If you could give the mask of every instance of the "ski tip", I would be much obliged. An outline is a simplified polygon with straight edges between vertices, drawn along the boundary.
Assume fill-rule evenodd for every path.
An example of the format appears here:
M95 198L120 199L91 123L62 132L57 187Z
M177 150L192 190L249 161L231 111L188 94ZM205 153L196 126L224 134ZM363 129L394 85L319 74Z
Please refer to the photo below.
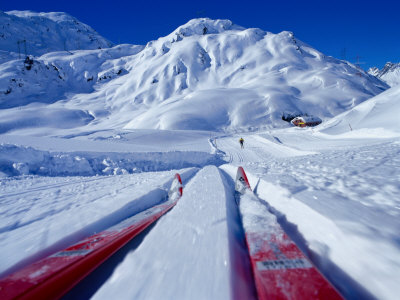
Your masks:
M175 177L179 182L181 185L182 183L181 177L179 173L177 173L176 172Z
M235 190L240 193L243 194L246 190L247 189L251 191L252 190L250 185L246 174L243 168L244 167L239 166L237 171L235 187Z
M168 193L170 198L178 198L182 196L183 192L183 186L180 174L178 173L176 173L170 187L169 193Z
M179 195L180 196L182 196L183 192L183 186L180 174L178 173L175 174L175 179L177 179L179 183L179 185L180 185L178 189Z

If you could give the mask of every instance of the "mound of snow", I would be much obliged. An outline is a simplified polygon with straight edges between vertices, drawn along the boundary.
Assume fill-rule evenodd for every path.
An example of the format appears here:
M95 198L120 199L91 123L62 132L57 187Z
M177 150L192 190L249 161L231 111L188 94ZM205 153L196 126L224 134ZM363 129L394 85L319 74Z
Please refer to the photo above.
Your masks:
M26 147L8 144L0 144L0 173L2 177L9 176L30 175L53 176L83 176L106 175L116 175L155 171L163 171L173 169L180 169L188 167L200 167L211 164L219 165L223 162L218 155L210 154L205 152L187 151L153 152L120 153L84 152L53 152L38 150L31 147Z
M28 55L38 56L48 52L106 48L111 47L113 44L101 36L89 26L79 21L75 18L63 12L38 13L30 11L14 11L4 12L0 11L0 24L4 24L0 29L0 50L17 53L25 53L25 47Z
M320 127L320 132L331 134L339 134L346 133L353 137L362 136L362 133L369 135L374 135L383 137L393 135L400 135L400 127L398 123L398 119L400 114L400 86L396 86L373 98L368 100L348 111L328 121ZM348 131L354 131L352 133Z

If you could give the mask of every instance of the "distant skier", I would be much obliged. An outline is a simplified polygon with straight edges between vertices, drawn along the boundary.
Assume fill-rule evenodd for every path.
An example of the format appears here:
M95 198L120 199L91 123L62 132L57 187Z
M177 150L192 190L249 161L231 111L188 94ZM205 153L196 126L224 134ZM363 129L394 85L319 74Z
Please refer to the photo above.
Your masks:
M239 140L240 145L243 150L244 148L244 139L241 137Z

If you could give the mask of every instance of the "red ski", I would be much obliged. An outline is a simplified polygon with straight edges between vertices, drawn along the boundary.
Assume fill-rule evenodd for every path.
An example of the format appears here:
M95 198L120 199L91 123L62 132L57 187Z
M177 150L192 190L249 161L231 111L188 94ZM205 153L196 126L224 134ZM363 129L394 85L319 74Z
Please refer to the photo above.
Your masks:
M176 174L171 186L168 199L166 202L146 210L104 231L87 238L82 241L33 264L0 280L0 299L4 300L9 299L58 299L103 262L133 238L173 207L182 195L182 183L180 175Z
M309 260L305 256L297 246L285 233L277 221L275 216L269 212L267 208L252 192L246 175L242 167L238 167L235 190L242 194L240 198L239 207L241 215L251 262L258 297L260 300L267 299L343 299L333 286L329 283Z

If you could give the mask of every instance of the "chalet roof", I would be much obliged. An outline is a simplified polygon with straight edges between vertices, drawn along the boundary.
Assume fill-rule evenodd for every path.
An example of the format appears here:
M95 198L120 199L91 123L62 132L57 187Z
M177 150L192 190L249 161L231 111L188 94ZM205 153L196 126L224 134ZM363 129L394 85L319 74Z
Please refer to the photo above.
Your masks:
M306 123L317 122L322 122L322 121L319 117L313 116L301 116L294 118L292 121L292 122L296 120L304 120L302 121Z

